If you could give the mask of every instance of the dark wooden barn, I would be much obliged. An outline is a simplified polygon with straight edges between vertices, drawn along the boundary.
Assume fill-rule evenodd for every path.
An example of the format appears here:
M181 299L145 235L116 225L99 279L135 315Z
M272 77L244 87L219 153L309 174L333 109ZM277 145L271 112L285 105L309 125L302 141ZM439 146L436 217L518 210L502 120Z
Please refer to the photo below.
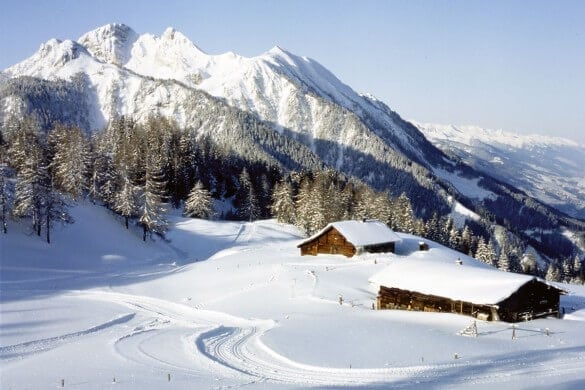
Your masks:
M371 253L395 252L395 243L401 240L399 236L395 233L382 222L375 220L367 220L365 221L342 221L329 224L323 229L314 235L300 243L297 247L301 249L301 255L336 254L340 254L349 257L366 252Z
M491 269L483 268L468 264L437 262L404 260L396 264L392 264L384 270L370 279L378 288L377 309L391 309L421 311L454 313L472 316L481 320L515 322L548 316L559 316L560 295L564 294L563 290L557 288L538 278Z

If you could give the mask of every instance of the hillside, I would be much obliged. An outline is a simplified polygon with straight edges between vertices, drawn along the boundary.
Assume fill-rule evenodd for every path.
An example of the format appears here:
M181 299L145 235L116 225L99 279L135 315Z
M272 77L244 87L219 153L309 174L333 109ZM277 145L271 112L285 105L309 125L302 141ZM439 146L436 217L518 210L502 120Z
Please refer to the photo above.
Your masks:
M427 138L447 154L456 156L477 170L489 174L522 190L531 196L572 216L581 219L585 219L585 172L582 168L585 164L585 145L579 144L573 141L552 137L520 135L499 130L492 130L471 126L455 126L414 123Z
M181 33L170 28L161 35L139 34L124 24L110 24L86 33L75 41L50 39L32 56L0 72L0 125L3 137L10 138L10 119L32 115L47 132L60 122L81 127L88 135L98 133L122 116L143 124L153 115L168 118L195 143L212 142L229 159L263 163L276 168L284 175L293 171L310 171L331 168L396 197L405 192L418 218L430 220L435 212L445 216L460 204L482 218L474 225L478 234L488 235L494 224L501 225L548 258L561 261L583 253L582 238L585 222L570 218L488 172L472 167L434 147L415 126L404 120L384 103L368 95L359 94L314 60L296 55L278 47L256 57L246 58L233 53L209 56Z
M393 262L453 262L459 256L467 267L486 267L474 260L428 241L431 248L428 252L417 252L419 238L405 235L395 255L369 255L350 259L332 255L300 257L296 245L302 238L294 228L267 221L253 223L204 221L170 216L173 225L166 241L141 242L139 231L125 230L121 221L114 221L105 209L84 202L72 210L78 222L55 232L55 244L50 246L35 237L17 233L21 226L10 223L8 234L0 236L2 249L0 289L2 388L34 388L59 387L63 378L66 387L101 388L115 384L127 388L159 388L171 386L206 388L219 386L265 388L331 387L342 386L373 388L401 386L445 387L571 387L585 380L583 371L585 316L585 291L582 287L562 285L572 293L561 298L568 312L562 320L548 318L517 324L513 341L510 324L478 321L478 338L459 336L459 332L470 324L471 318L449 314L370 310L376 293L367 280Z

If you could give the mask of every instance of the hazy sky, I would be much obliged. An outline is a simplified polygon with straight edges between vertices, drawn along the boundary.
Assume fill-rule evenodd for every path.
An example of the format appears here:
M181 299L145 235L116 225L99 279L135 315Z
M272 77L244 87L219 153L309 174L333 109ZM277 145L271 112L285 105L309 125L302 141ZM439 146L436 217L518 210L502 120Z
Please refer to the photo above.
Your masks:
M76 39L84 33L107 23L120 22L130 26L137 32L161 35L165 28L171 26L182 32L209 55L232 51L245 56L259 55L277 44L293 53L317 60L355 90L377 96L406 119L445 124L470 124L522 133L535 133L562 136L585 143L585 1L471 1L306 0L302 1L267 0L202 1L56 0L24 1L2 0L0 7L0 70L33 55L41 43L51 38Z

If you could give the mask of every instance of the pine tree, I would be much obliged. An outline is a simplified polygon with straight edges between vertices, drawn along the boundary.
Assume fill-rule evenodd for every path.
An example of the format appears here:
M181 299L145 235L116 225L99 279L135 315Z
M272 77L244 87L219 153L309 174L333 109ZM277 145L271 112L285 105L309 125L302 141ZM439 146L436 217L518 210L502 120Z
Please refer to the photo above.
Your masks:
M7 221L9 210L9 205L11 196L8 190L8 168L0 159L0 214L0 222L2 226L2 230L5 235L7 232Z
M288 182L283 180L275 185L272 197L272 204L271 206L272 214L277 218L278 222L291 224L294 223L295 217L295 208L292 185Z
M409 199L406 194L407 193L402 193L395 201L393 207L393 215L396 216L396 220L395 229L399 231L411 234L414 233L414 217L412 207Z
M87 181L89 170L89 145L81 129L74 127L57 126L50 132L49 139L49 144L53 155L50 167L54 183L56 189L62 192L70 195L74 198L79 198L87 187Z
M520 259L520 263L521 271L526 274L530 274L535 275L537 271L537 266L535 254L531 251L526 251L523 255L521 261Z
M466 225L465 225L461 234L459 245L459 251L466 254L470 253L472 245L472 235L470 230L468 226Z
M10 151L17 165L17 169L13 215L19 218L31 218L32 228L39 237L41 234L41 229L43 222L43 205L49 192L49 178L45 153L45 148L42 142L40 135L35 128L21 127L16 135L17 142L13 143Z
M497 264L499 269L503 271L509 272L510 270L510 264L508 256L505 250L502 250L498 259L498 263Z
M67 210L69 206L62 195L51 186L51 190L47 194L43 202L46 234L46 241L49 245L51 242L51 232L54 222L65 223L73 223L74 220Z
M244 220L253 221L259 218L260 214L260 211L258 199L247 170L244 167L239 177L239 187L236 195L237 211L239 217Z
M139 221L143 228L143 241L146 241L147 233L152 232L163 235L167 231L168 223L165 217L166 209L165 205L166 193L166 183L164 179L163 168L163 158L161 155L161 140L158 128L152 125L147 127L145 137L146 147L144 159L145 163L144 175L145 173L141 208Z
M577 254L574 258L573 264L574 280L575 278L577 283L582 282L583 282L584 276L582 261Z
M490 265L495 266L495 252L493 248L492 242L486 243L483 237L484 236L480 236L478 240L477 250L475 256L476 259Z
M440 220L438 214L435 212L430 220L427 221L425 226L426 234L426 238L436 242L440 242L441 237L440 230Z
M94 158L89 190L89 195L96 200L103 202L107 207L114 208L115 200L118 189L119 180L123 182L123 179L119 179L112 157L108 154L101 154L98 151Z
M138 210L138 192L135 186L131 182L126 172L122 172L122 185L119 192L114 197L113 210L120 215L124 217L126 230L129 228L129 219L137 216Z
M561 275L558 269L555 264L551 262L548 267L545 277L547 281L559 282L561 278Z
M190 192L185 203L184 214L193 218L209 218L213 216L213 201L210 192L204 188L202 183L198 181Z
M448 246L453 249L458 250L460 247L461 235L460 237L459 232L457 228L453 225L450 232L449 237Z
M565 282L570 282L573 277L573 263L570 258L567 258L562 261L561 266L561 280Z

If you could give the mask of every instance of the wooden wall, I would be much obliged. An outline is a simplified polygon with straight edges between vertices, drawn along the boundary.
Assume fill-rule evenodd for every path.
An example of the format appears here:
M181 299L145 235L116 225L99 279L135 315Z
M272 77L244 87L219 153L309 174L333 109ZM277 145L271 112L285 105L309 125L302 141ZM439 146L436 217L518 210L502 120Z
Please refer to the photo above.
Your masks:
M498 303L500 316L503 321L514 322L553 315L558 317L559 311L561 290L540 281L535 279L525 284L509 297Z
M492 305L481 305L463 301L452 300L448 298L381 286L377 299L377 306L378 310L389 309L439 312L456 313L475 317L484 320L502 320L508 322L514 322L530 320L536 318L554 315L558 317L561 290L555 288L537 280L533 280L523 285L512 295L499 303Z
M379 292L377 299L377 308L380 310L387 309L438 312L454 313L467 315L486 320L492 320L494 315L492 307L488 305L477 305L469 302L452 300L447 298L431 295L423 294L416 292L381 286Z
M312 240L300 246L301 250L301 255L316 255L320 253L325 254L341 254L350 257L356 254L356 248L341 235L335 228L332 227L319 236Z

